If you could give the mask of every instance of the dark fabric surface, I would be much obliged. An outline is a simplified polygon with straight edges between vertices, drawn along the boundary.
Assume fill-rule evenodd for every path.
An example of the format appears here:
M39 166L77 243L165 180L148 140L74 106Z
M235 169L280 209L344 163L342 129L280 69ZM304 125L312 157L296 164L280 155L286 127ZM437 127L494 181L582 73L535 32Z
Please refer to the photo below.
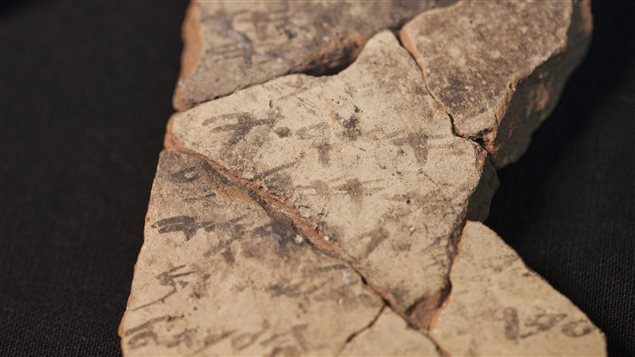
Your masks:
M55 1L2 4L0 16L0 356L108 356L120 354L116 330L126 303L134 264L141 244L145 211L166 122L171 112L171 96L179 69L180 29L186 3L182 1ZM527 154L517 163L500 172L501 186L495 197L487 223L515 247L528 264L581 307L607 334L611 355L635 355L635 280L634 276L635 228L635 79L633 7L629 2L597 2L594 7L596 29L590 55L573 77L555 114L539 129Z

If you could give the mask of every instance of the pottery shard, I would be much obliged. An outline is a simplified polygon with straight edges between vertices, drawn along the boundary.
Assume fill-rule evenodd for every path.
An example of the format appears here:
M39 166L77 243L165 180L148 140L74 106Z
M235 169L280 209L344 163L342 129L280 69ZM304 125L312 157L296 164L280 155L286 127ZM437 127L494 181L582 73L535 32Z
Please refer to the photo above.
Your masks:
M176 115L172 118L166 142L168 146L201 155L260 193L267 203L290 214L313 244L348 263L363 275L370 285L386 299L397 312L419 326L425 326L430 311L437 307L448 287L447 275L454 252L454 241L467 216L471 198L482 185L487 193L478 196L488 202L496 183L495 177L484 179L484 175L495 174L488 167L487 153L475 142L453 135L450 120L422 84L418 67L392 33L386 31L375 36L366 45L356 62L337 75L329 77L291 75L243 90Z
M423 12L401 29L401 39L420 65L431 94L442 103L453 119L454 129L458 135L481 142L490 153L496 166L501 167L518 159L528 145L532 132L553 110L567 78L582 58L589 44L592 25L589 1L462 1L455 5Z
M492 231L481 223L468 222L463 232L459 252L451 271L452 291L448 298L448 303L441 311L430 333L448 354L457 356L480 355L533 355L596 356L605 355L605 343L603 335L573 303L559 293L538 275L525 266L517 254Z
M204 161L186 154L164 151L161 156L152 192L145 228L145 242L140 254L127 310L121 325L122 346L125 356L254 355L333 355L344 345L346 340L374 320L383 307L381 299L363 284L359 275L345 264L319 252L298 236L292 222L277 212L262 207L249 190L234 184Z
M174 101L180 110L207 99L229 94L172 116L153 188L145 229L145 241L138 260L128 306L119 330L125 356L166 355L415 355L604 354L604 338L583 313L522 264L516 254L485 226L469 221L485 219L497 179L493 163L501 167L522 153L534 128L551 111L569 73L586 49L591 25L588 2L466 2L424 12L400 31L405 50L392 33L386 30L368 39L378 29L395 25L432 4L419 2L193 2L184 27L186 41L181 78ZM337 67L355 58L355 62L336 75L318 77L286 73Z
M437 1L411 1L407 0L385 1L193 1L189 7L184 25L184 49L182 57L182 68L174 99L174 105L177 110L184 110L194 105L289 73L326 71L349 63L357 54L369 37L383 29L397 27L420 12L435 6Z

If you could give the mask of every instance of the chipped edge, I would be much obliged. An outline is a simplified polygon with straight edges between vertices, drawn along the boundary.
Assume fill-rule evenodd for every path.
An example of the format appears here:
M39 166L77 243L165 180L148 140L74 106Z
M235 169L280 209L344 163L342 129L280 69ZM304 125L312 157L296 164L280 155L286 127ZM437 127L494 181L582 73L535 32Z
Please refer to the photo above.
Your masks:
M550 67L556 67L546 72L553 72L555 77L560 76L558 64L568 63L573 65L565 67L570 68L560 80L565 84L572 72L582 61L590 43L593 25L593 19L591 13L590 0L570 0L572 9L563 43L548 54L534 68L511 79L500 102L495 104L497 108L495 114L496 128L486 128L478 135L464 134L456 124L451 112L445 104L437 98L431 89L425 74L424 55L417 49L414 38L408 33L408 28L415 17L405 24L399 32L399 39L403 46L408 51L420 68L423 81L431 96L444 110L450 119L454 135L476 143L490 154L492 162L497 170L518 160L526 150L526 147L517 149L517 153L503 146L498 139L498 132L502 126L501 123L510 121L504 117L511 111L511 104L517 88L531 82L532 77L541 76L541 71ZM464 2L460 1L450 6L433 9L417 16L424 16L435 11L448 11ZM530 132L529 136L553 111L554 107L540 116ZM561 93L557 92L554 100L556 104ZM511 139L505 138L503 144ZM497 154L504 153L502 157Z
M186 11L185 19L182 25L182 35L183 49L181 55L181 64L179 76L173 95L173 107L178 111L183 111L188 109L191 105L190 101L187 97L187 90L183 83L196 72L200 60L202 56L204 46L203 37L200 26L200 10L195 1L191 1Z

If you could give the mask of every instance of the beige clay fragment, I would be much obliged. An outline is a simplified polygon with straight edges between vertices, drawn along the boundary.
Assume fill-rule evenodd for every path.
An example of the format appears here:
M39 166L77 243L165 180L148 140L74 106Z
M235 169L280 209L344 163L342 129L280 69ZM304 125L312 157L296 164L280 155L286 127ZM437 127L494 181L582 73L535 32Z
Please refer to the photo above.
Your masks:
M367 326L383 308L382 300L363 284L360 277L344 263L316 251L308 241L299 240L291 222L277 212L263 208L249 191L232 183L202 160L185 154L165 150L161 155L151 197L145 230L145 242L139 257L127 310L121 325L122 347L125 356L163 356L256 355L332 355L344 345L348 337Z
M395 28L422 11L450 1L425 0L421 1L403 0L387 1L383 0L301 1L278 0L270 1L249 0L245 1L213 1L197 0L190 4L184 26L184 48L181 73L174 99L175 109L185 110L199 103L231 93L238 89L270 80L286 74L309 71L317 72L346 65L355 58L367 40L382 29Z
M335 76L315 78L303 75L289 75L201 105L172 117L167 140L180 150L196 153L225 168L234 176L248 181L292 211L310 227L309 238L315 235L314 244L323 247L353 266L400 314L410 316L412 324L425 325L428 310L435 308L447 286L447 274L454 251L453 240L466 218L469 201L482 178L488 164L485 151L476 143L453 135L449 119L421 84L419 68L392 33L386 31L375 36L367 44L355 63ZM496 185L489 185L489 194L484 196L487 201Z
M489 355L605 355L604 335L575 306L524 265L518 256L494 233L476 221L485 219L497 180L494 166L512 162L524 151L532 131L554 107L564 82L586 49L591 26L588 2L460 2L445 8L427 10L403 27L400 36L405 49L391 31L372 34L432 7L432 2L193 2L184 27L186 44L182 73L175 97L176 108L185 109L211 98L223 96L172 116L153 187L145 228L145 239L135 270L131 296L119 330L124 356L305 355L397 355L438 356ZM332 76L282 75L316 66L337 67L357 57L349 67ZM317 30L327 33L322 40L314 35ZM317 26L317 18L332 26Z
M606 354L604 336L581 311L534 272L527 268L515 252L494 232L479 222L468 222L464 228L459 251L451 271L452 290L433 327L429 333L449 355L460 356L524 355L529 356L601 356Z
M436 99L440 101L451 116L457 135L481 142L491 155L496 166L501 167L518 159L527 148L532 133L553 110L568 77L584 56L590 40L592 25L589 1L510 1L463 1L451 6L424 12L408 23L401 29L401 39L422 68L428 88Z
M406 321L389 309L385 309L375 322L369 327L353 337L344 347L338 356L441 356L435 345L427 338L417 331L407 325Z

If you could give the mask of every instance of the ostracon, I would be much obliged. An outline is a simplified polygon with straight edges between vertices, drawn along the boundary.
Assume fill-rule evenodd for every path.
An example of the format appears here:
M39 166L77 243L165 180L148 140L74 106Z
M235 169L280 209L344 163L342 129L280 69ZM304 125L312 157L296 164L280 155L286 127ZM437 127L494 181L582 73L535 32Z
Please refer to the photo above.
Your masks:
M599 356L605 354L603 335L581 311L534 272L526 267L518 255L495 233L481 223L468 221L462 233L458 251L450 275L452 289L429 330L429 338L424 338L406 325L404 321L391 311L387 309L366 329L351 338L340 355L429 356L490 356L494 355L571 356ZM432 339L436 342L438 349L431 343Z
M257 78L234 66L218 72L235 76L231 86L205 80L201 100L226 95L175 114L169 122L146 219L145 240L136 267L128 307L120 327L124 355L384 355L604 354L604 335L574 305L532 272L502 240L478 222L487 216L490 200L498 184L495 168L512 161L523 151L532 130L551 110L567 77L586 49L590 28L589 2L562 2L555 3L465 2L431 10L429 3L412 3L406 8L389 3L343 3L341 13L388 7L388 18L397 23L419 12L396 36L393 32L370 26L366 18L337 25L338 33L363 32L362 51L347 59L339 55L311 57L324 68L355 59L349 66L331 75L284 74L301 70L288 68ZM257 18L264 8L314 9L304 16L315 21L337 3L264 3L229 14L229 3L192 4L185 28L205 10L211 20L195 22L209 26L239 18ZM203 50L195 65L225 58ZM243 20L227 24L225 35L236 41L236 26ZM294 59L314 52L314 47L297 46ZM191 48L185 48L183 68L193 68L189 60ZM347 47L346 37L336 37L334 49ZM503 20L510 31L491 32ZM474 85L475 77L486 83L465 92L465 87ZM477 128L487 135L468 135L468 128ZM501 51L498 57L485 56L489 51ZM452 46L463 52L457 60ZM237 59L244 62L244 50Z
M486 173L493 174L493 170L487 170L487 152L472 141L453 135L450 121L421 83L419 68L393 34L386 30L369 41L355 63L335 76L314 78L299 74L282 77L199 106L173 117L168 129L167 146L203 157L259 193L269 204L294 216L306 236L315 246L353 266L401 315L413 315L411 323L425 324L426 311L435 306L447 285L447 277L455 236L466 218L470 199ZM487 186L491 195L495 184ZM401 266L398 270L393 266L397 260ZM404 276L406 270L411 278Z
M500 355L583 356L599 356L605 354L604 336L574 304L559 293L538 275L527 267L513 250L489 228L478 222L467 222L460 241L460 246L450 274L452 288L445 305L441 309L429 333L435 339L448 355L461 356L473 355L482 356Z
M221 1L192 1L189 7L183 29L184 48L181 73L174 96L174 105L177 110L184 110L202 102L231 93L238 89L270 80L286 74L302 72L321 73L347 65L359 52L369 37L386 28L397 28L404 22L422 11L448 2L430 0L418 1L403 0L385 1L279 1L235 1L225 0Z
M402 28L400 34L403 42L421 66L427 85L434 97L442 104L452 120L456 134L479 142L488 150L496 167L502 167L518 159L526 149L532 133L553 110L568 77L581 60L590 42L592 23L589 0L576 1L462 1L452 6L420 14Z
M384 302L362 282L359 275L344 263L317 251L297 233L290 219L262 204L251 190L233 182L204 161L193 156L172 151L164 151L161 155L151 197L145 231L146 241L140 254L127 311L121 331L124 354L132 356L184 355L277 354L292 355L300 353L333 355L345 342L347 338L370 323L382 308Z

